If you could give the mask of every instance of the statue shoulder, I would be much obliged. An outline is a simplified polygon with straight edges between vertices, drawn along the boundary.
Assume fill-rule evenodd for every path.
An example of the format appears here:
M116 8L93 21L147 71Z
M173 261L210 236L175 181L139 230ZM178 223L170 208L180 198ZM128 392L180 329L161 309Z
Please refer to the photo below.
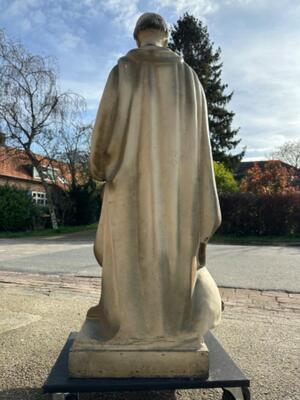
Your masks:
M123 66L129 63L131 63L134 61L129 57L127 56L129 55L127 55L120 57L118 60L117 68L118 67Z
M190 66L185 62L184 61L185 67L193 77L194 81L194 82L198 84L201 92L203 92L204 91L203 86L200 80L198 75L192 67Z
M110 84L117 83L118 79L119 72L118 65L118 64L114 66L111 70L108 76L107 80L107 84L112 83Z

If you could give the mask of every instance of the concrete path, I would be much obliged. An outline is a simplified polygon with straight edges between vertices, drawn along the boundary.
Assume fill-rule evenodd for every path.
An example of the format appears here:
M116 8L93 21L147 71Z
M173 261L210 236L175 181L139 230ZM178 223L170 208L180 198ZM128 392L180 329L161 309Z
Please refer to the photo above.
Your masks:
M271 290L283 290L300 292L300 247L262 246L219 245L210 245L208 251L207 265L210 271L219 285L225 287L245 288Z
M300 292L300 247L220 245L208 245L207 265L219 286L225 287L246 288L264 290L280 290L292 292ZM0 271L14 271L34 273L86 276L100 276L100 271L93 254L93 243L95 231L49 238L33 239L0 239Z

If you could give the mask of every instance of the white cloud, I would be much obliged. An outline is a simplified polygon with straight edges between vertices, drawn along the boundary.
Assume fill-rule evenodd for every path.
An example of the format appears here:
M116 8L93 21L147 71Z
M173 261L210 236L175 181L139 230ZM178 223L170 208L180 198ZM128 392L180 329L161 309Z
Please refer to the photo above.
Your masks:
M199 17L205 18L207 16L221 10L225 7L250 7L262 8L268 5L273 3L273 0L152 0L151 4L159 10L166 8L173 9L177 16L181 15L185 12L188 12Z
M96 82L86 79L79 81L76 79L63 79L61 82L61 86L63 91L73 90L74 91L85 98L87 102L87 109L95 111L98 106L101 94L104 88L104 80L100 79Z
M267 157L254 156L252 157L246 157L242 160L245 161L264 161L268 159Z
M103 0L102 5L103 9L112 15L114 23L124 28L132 34L136 21L141 13L138 6L139 2L138 0Z
M70 32L64 32L61 36L59 42L65 50L73 50L77 48L82 41L81 37L78 36Z
M219 2L225 4L223 5L244 6L249 6L249 5L257 7L263 7L270 3L275 2L272 0L219 0Z
M223 54L225 79L235 91L231 105L236 113L235 121L241 128L242 145L247 145L249 149L247 153L263 150L268 153L275 147L288 140L300 137L300 115L299 111L300 97L300 54L296 51L300 38L300 34L296 32L285 32L274 30L263 32L255 32L248 36L244 35L232 41L231 46L223 50Z
M5 10L5 16L8 17L15 17L21 15L25 15L30 11L35 8L42 6L42 1L40 0L4 0L3 2L2 9Z
M183 13L187 11L195 15L200 16L205 16L214 12L218 10L219 6L219 2L211 0L155 0L153 2L154 7L160 10L164 8L173 8L178 15Z

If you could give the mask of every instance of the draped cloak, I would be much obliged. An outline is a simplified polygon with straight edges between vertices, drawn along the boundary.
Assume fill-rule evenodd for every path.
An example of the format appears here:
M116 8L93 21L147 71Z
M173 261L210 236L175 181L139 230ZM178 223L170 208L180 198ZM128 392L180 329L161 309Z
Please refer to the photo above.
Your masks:
M213 169L205 94L196 74L177 54L167 48L149 45L131 51L120 59L109 75L100 103L92 136L90 167L93 178L105 182L102 210L94 247L96 259L102 267L102 291L99 305L89 310L87 320L93 320L99 338L120 343L162 341L171 343L179 338L201 337L206 331L217 323L220 317L220 299L218 290L204 263L205 244L219 225L221 219Z

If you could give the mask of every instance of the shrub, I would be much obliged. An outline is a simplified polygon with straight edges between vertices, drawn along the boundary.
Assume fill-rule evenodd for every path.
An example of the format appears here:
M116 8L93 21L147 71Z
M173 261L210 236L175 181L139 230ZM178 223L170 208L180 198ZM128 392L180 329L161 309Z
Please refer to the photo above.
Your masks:
M216 183L218 191L218 193L230 193L237 192L238 190L238 185L234 178L234 177L230 170L227 169L223 164L218 162L214 162L214 168Z
M68 192L69 197L73 204L74 210L74 216L73 225L81 225L88 224L96 222L99 218L101 205L100 199L100 195L98 191L91 188L87 185L78 186Z
M0 187L0 231L19 231L33 229L38 219L40 213L39 209L33 202L27 191L18 189L11 186L5 185Z
M286 194L260 195L249 193L236 193L234 194L224 194L220 195L220 202L222 214L222 224L218 232L225 234L244 235L281 235L300 234L300 193Z
M100 191L97 187L88 184L84 185L78 185L68 191L64 191L56 186L51 187L52 192L52 196L59 224L62 225L72 225L70 226L84 225L96 222L99 218L101 206Z
M240 183L240 188L242 192L249 192L257 194L266 194L270 195L280 193L292 193L296 192L298 188L294 184L296 173L294 169L283 166L281 162L277 160L268 160L262 168L257 164L256 164L248 170L245 176Z

